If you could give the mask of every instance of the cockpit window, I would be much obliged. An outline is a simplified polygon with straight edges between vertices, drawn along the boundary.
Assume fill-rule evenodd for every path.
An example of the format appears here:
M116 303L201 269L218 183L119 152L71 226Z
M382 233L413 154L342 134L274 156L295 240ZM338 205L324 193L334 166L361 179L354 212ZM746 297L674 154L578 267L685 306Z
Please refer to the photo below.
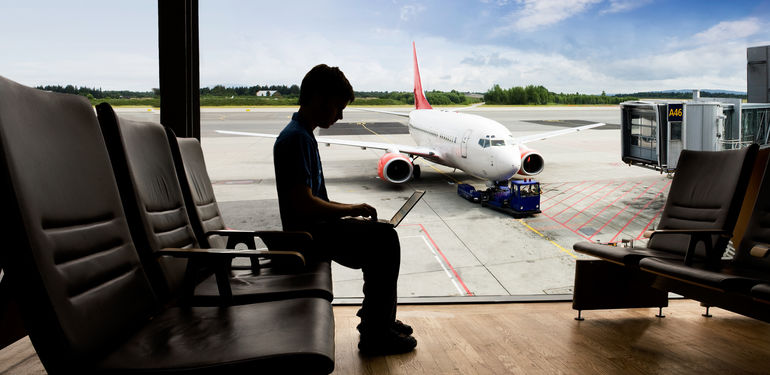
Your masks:
M505 146L505 140L499 139L492 139L491 142L491 146Z
M490 140L488 139L479 139L479 142L478 142L481 147L484 148L490 147Z

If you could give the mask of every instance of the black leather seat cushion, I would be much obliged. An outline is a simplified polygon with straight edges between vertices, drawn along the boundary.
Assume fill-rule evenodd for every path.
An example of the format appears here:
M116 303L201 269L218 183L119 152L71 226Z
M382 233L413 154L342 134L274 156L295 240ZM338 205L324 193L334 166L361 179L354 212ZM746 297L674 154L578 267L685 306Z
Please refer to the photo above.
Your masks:
M330 275L331 266L327 260L319 262L309 262L306 268L297 273L285 272L276 272L270 267L262 267L259 275L252 275L250 271L239 272L234 270L235 276L230 279L230 284L233 296L233 303L239 304L298 297L316 297L332 300L332 279ZM195 287L195 304L215 305L220 302L215 276L213 274Z
M687 267L682 261L673 261L655 258L645 258L640 260L639 267L646 271L652 272L667 277L689 282L695 284L730 292L748 293L752 286L765 281L770 281L770 274L761 271L748 268L738 268L729 266L716 270L710 270L705 268L700 262Z
M577 251L588 254L609 261L623 265L634 266L638 265L640 260L646 257L658 257L666 259L683 261L684 255L680 254L646 248L638 248L640 247L629 248L612 246L594 243L587 241L581 241L572 246Z
M98 364L98 368L107 372L112 370L130 373L158 373L162 372L193 373L282 373L286 374L309 373L330 373L333 369L334 343L333 315L328 301L315 298L306 298L223 308L213 307L169 308L150 321L119 348Z

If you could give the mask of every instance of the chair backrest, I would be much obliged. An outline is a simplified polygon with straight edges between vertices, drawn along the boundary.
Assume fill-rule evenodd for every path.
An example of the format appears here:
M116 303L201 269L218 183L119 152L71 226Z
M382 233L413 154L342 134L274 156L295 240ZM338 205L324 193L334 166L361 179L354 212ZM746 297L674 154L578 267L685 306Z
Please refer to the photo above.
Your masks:
M208 248L226 248L226 241L220 236L212 236L208 237L204 234L212 231L226 229L218 206L207 170L201 146L198 140L194 138L177 138L169 128L167 133L177 171L193 229L202 246Z
M753 209L745 230L743 237L735 254L734 261L739 266L770 271L770 253L766 254L751 254L752 249L757 245L764 247L770 245L770 162L768 162L765 167L761 182Z
M80 96L47 92L30 88L0 77L0 197L7 221L2 230L3 246L0 252L0 262L21 306L26 328L42 362L50 372L73 372L112 349L156 311L157 303L131 239L105 145L92 107L86 99Z
M106 102L97 106L97 114L110 155L132 236L139 249L149 249L146 253L139 253L152 282L161 298L169 298L181 291L188 260L164 256L158 257L154 253L164 248L197 248L199 245L191 228L165 130L161 124L149 122L141 122L118 118L111 107Z
M721 151L717 152L684 150L680 155L677 167L661 217L658 229L719 229L731 233L735 226L757 152L758 146L754 144L749 147L738 150ZM688 246L689 235L663 235L653 237L648 244L648 248L684 254ZM719 253L724 252L728 239L715 235L711 239ZM705 257L705 246L700 242L696 248L696 256Z

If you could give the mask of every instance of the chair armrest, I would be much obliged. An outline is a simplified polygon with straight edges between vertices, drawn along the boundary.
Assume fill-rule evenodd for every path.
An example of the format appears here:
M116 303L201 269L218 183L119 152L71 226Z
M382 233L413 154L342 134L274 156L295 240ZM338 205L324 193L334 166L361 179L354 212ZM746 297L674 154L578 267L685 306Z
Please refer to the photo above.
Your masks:
M719 235L728 238L731 234L730 232L720 229L657 229L657 230L645 232L645 237L651 238L658 234L681 234L704 235L704 234Z
M281 248L285 249L290 248L300 251L305 251L309 249L312 243L312 237L308 232L292 231L254 231L232 230L216 230L207 232L205 236L218 235L228 237L227 248L234 248L237 244L242 243L246 244L248 248L255 249L254 237L258 237L263 240L269 249Z
M284 261L296 263L294 264L303 268L306 265L305 258L301 253L296 251L276 250L259 250L247 249L243 250L237 249L198 249L164 248L157 252L157 255L163 255L184 258L224 259L231 259L235 257L261 258L272 259L280 259Z
M662 234L681 234L690 235L690 238L687 250L685 256L684 263L688 266L692 264L695 253L695 249L698 242L705 242L707 262L712 263L716 263L719 261L718 256L722 255L715 253L714 245L711 240L711 235L718 235L725 239L729 239L733 233L720 229L659 229L651 232L649 237L651 240L654 236Z
M232 291L230 285L229 265L234 257L246 257L251 258L252 263L259 263L259 258L279 260L281 265L293 269L301 269L306 265L305 258L301 253L294 251L272 250L255 250L249 249L245 250L227 249L198 249L164 248L157 252L156 256L169 256L188 259L188 265L184 280L186 296L190 297L194 294L196 266L193 264L199 261L205 261L206 265L214 268L218 288L223 305L228 305L232 300Z

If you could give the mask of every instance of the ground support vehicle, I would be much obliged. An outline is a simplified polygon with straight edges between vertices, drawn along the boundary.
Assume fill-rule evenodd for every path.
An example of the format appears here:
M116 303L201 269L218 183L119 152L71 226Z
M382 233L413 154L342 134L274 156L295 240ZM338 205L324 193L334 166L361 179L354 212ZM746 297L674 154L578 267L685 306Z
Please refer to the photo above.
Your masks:
M477 190L472 186L468 184L458 184L458 195L472 202L479 203L484 207L488 207L511 215L518 218L533 215L540 212L540 190L539 183L530 179L525 180L512 180L510 184L500 185L484 190Z

